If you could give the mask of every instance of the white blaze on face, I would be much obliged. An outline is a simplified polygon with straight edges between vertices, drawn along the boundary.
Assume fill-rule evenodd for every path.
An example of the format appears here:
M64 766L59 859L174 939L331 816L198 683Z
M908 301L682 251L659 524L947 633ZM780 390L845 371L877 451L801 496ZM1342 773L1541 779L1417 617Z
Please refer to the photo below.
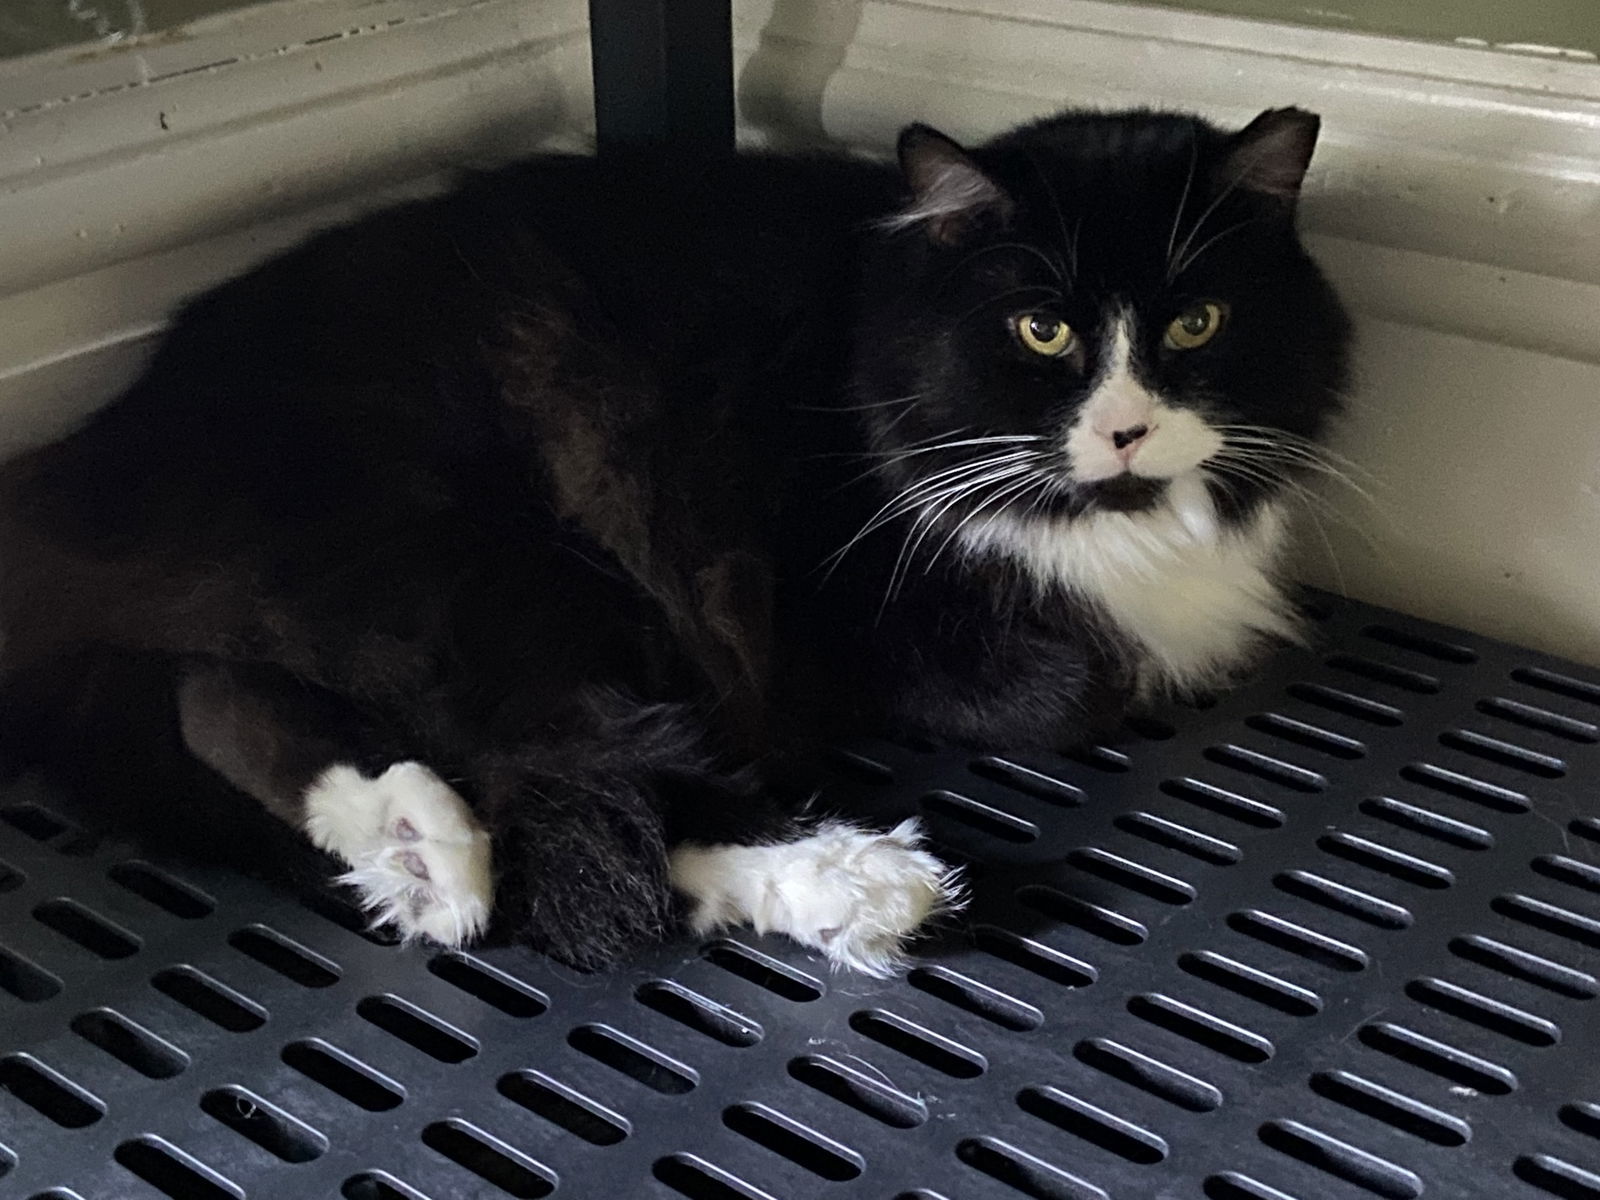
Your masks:
M1126 473L1153 479L1172 479L1197 467L1222 447L1222 438L1196 413L1167 405L1138 378L1133 350L1133 316L1125 311L1116 318L1104 364L1089 397L1066 434L1065 445L1075 482L1095 482Z

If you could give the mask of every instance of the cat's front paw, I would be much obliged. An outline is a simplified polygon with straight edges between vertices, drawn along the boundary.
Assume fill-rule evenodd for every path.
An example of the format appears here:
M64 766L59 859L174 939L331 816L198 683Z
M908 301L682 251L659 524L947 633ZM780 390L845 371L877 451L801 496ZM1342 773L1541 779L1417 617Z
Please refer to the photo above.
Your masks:
M906 941L932 916L959 908L962 902L957 873L921 847L921 829L915 820L907 820L888 833L875 833L840 823L826 823L806 837L770 846L683 846L673 852L673 883L694 901L690 923L702 934L724 924L748 922L759 932L777 932L820 952L836 965L881 978L893 972L904 959Z
M352 868L337 880L358 890L361 904L379 924L393 924L407 940L421 936L448 946L461 945L480 934L488 922L493 894L490 840L461 796L424 764L400 761L373 779L344 764L329 767L306 792L306 832L315 844L343 859Z

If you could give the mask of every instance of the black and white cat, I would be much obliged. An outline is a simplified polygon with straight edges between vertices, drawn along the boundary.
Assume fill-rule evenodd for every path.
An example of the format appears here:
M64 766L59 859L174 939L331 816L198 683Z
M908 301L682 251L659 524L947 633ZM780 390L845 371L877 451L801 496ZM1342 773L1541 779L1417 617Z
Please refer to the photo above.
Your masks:
M344 861L368 908L408 933L458 944L494 925L572 962L601 965L671 930L684 914L697 930L741 922L786 933L843 965L881 973L956 887L911 822L885 833L798 815L762 784L763 768L819 738L868 729L929 734L975 744L1067 748L1143 693L1217 686L1296 625L1275 575L1289 497L1340 402L1348 322L1294 233L1295 204L1319 126L1311 114L1282 108L1233 134L1182 114L1067 112L968 150L919 125L900 139L900 170L841 158L754 156L690 165L546 157L467 180L448 197L404 206L323 235L190 305L137 385L71 437L8 468L0 513L1 728L14 758L44 762L85 785L172 798L221 776Z

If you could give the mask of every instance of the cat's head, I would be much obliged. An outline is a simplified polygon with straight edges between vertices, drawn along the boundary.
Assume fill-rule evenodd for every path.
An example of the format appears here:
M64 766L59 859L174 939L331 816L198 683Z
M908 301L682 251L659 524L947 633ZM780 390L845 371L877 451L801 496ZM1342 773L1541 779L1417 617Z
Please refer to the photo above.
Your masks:
M970 151L923 125L905 130L898 150L910 197L885 224L872 267L857 360L857 395L902 511L973 534L1000 513L1010 522L1091 522L1115 511L1135 522L1176 516L1184 527L1209 534L1249 522L1317 462L1315 445L1339 405L1350 329L1339 303L1296 237L1294 211L1318 133L1318 118L1295 108L1267 111L1238 133L1196 118L1159 112L1071 113L1031 124Z

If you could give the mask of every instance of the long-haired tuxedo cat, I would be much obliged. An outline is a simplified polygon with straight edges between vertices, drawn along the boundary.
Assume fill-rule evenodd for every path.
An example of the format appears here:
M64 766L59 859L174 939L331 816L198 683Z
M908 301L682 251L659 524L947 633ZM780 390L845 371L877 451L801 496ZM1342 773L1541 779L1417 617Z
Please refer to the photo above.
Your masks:
M1066 112L968 149L921 125L903 133L896 168L835 157L742 156L693 166L549 156L467 179L449 196L395 208L325 234L187 306L141 380L75 434L7 468L0 514L0 722L13 756L148 796L196 788L196 770L252 796L345 863L368 908L406 933L458 944L496 926L570 962L598 966L675 927L746 923L786 933L843 965L883 972L927 915L954 901L954 883L909 822L885 833L784 810L761 770L808 742L850 731L914 732L974 744L1068 748L1135 695L1218 685L1296 625L1275 575L1287 499L1311 466L1344 384L1347 318L1295 235L1295 205L1319 127L1314 115L1280 108L1233 133L1184 114Z

